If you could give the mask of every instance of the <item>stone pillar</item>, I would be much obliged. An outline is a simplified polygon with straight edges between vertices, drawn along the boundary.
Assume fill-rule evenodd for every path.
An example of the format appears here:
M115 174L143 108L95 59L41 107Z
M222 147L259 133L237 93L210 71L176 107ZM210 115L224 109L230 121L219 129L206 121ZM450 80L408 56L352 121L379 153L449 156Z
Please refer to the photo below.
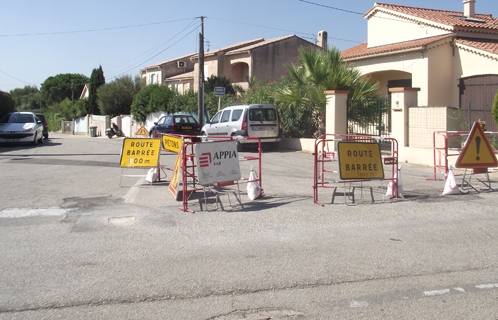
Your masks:
M417 95L420 88L399 87L397 88L390 88L392 109L391 126L391 136L397 140L400 148L409 146L408 133L408 107L418 107L418 99Z
M326 97L326 134L347 134L347 100L349 91L339 90L331 90L329 91L325 91Z

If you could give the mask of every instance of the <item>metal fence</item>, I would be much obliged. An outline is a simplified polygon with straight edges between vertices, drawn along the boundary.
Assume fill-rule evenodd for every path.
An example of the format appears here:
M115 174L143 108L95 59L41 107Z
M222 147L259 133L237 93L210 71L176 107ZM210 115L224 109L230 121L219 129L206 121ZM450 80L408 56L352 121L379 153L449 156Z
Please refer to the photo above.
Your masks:
M391 131L391 99L368 99L354 100L348 100L348 134L353 135L389 136Z
M71 134L73 133L73 122L71 121L62 121L62 133Z

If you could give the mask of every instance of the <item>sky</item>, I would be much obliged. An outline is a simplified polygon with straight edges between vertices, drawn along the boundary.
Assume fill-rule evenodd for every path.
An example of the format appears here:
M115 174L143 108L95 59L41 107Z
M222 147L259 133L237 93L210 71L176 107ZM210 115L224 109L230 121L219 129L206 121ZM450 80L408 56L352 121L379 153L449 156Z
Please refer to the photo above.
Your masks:
M375 0L260 0L240 1L218 0L192 0L188 1L154 0L137 1L121 0L88 0L82 1L60 0L0 0L2 15L0 22L0 91L9 91L29 85L39 87L50 76L68 73L80 74L90 77L92 70L102 65L107 84L122 75L136 76L143 67L189 54L198 52L198 36L201 31L199 17L204 16L205 50L213 50L240 42L261 38L269 39L293 34L314 43L319 31L324 30L328 32L328 45L344 50L367 41L367 21L362 15L374 6ZM400 5L456 11L463 11L462 0L384 0L379 2ZM498 16L498 0L476 0L476 12Z

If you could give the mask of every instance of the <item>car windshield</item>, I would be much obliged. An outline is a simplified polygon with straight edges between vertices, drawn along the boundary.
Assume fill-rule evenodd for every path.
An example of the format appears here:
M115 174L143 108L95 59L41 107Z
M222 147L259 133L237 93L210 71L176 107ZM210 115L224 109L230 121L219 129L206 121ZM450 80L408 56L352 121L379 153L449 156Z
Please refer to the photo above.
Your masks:
M11 113L13 114L8 114L3 117L0 119L0 123L35 123L34 118L31 114L27 114Z

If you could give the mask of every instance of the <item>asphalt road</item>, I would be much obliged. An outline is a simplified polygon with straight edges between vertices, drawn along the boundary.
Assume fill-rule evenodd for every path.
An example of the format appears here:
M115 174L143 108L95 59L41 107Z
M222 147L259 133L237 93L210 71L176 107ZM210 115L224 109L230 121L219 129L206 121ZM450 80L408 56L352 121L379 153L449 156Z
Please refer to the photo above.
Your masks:
M483 186L474 179L476 189L461 195L441 196L444 182L425 179L433 177L433 168L404 164L402 171L404 199L383 199L379 180L356 185L354 203L345 204L342 183L336 189L320 189L319 199L324 207L313 203L313 155L285 150L264 153L262 159L263 198L252 201L242 194L242 207L232 198L233 208L224 195L220 198L225 210L215 210L215 203L210 203L207 211L201 211L198 199L188 201L195 214L183 212L167 188L171 171L165 181L148 186L143 177L129 177L125 175L146 173L143 169L119 168L122 138L113 139L51 134L51 139L38 146L0 146L0 319L406 319L498 319L498 192L480 190ZM160 164L172 168L177 156L163 153ZM248 175L250 162L241 162L243 175ZM241 154L254 155L254 149ZM490 179L497 185L494 172Z

